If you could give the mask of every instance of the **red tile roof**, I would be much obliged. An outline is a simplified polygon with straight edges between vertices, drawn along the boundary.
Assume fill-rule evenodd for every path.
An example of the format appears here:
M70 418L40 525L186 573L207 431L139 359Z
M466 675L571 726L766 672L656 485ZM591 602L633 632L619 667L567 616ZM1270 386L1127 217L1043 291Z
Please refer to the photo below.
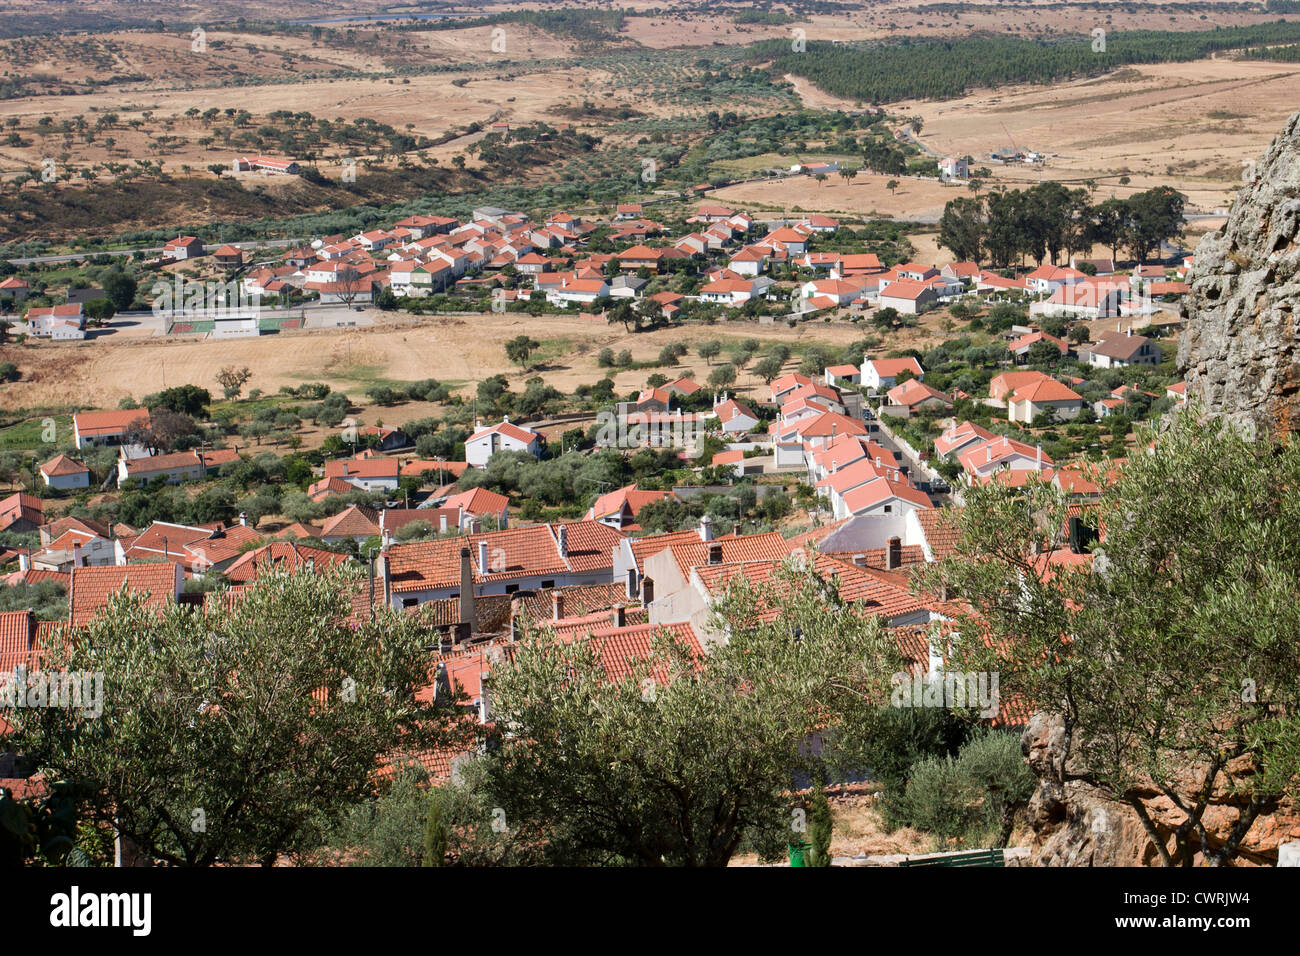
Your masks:
M148 428L150 424L149 412L145 409L79 413L73 417L79 436L116 435L129 429L132 424L139 421L142 428Z
M70 620L75 627L87 624L107 605L112 595L125 588L128 592L144 592L147 596L146 605L159 610L175 600L179 574L178 565L172 562L119 566L81 567L72 569L69 590L69 604Z

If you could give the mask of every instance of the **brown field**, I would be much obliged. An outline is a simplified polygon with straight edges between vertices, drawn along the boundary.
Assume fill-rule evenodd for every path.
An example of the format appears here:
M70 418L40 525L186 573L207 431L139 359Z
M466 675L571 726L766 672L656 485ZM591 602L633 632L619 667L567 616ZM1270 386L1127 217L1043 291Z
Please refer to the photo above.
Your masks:
M0 387L0 409L47 407L115 407L124 396L139 398L164 387L191 384L215 390L216 373L226 365L247 366L254 373L246 388L273 392L284 386L319 380L358 399L377 380L410 381L428 378L467 384L463 394L472 397L476 381L504 372L519 389L523 379L537 373L564 393L611 373L618 393L640 389L654 369L616 371L597 367L596 357L601 348L629 349L636 361L650 361L670 342L730 341L744 338L844 347L866 334L847 322L760 326L746 321L627 334L622 327L565 316L493 315L426 318L406 323L375 312L377 324L371 328L293 332L247 339L212 340L146 337L67 344L12 345L0 347L0 361L15 361L25 380ZM526 375L504 358L504 342L525 332L560 354ZM711 367L692 352L679 367L659 369L672 377L692 369L703 382ZM761 381L743 370L735 391L766 398ZM396 412L404 420L416 416L404 406ZM931 338L924 329L908 338Z
M970 194L964 184L947 184L903 176L893 177L860 172L849 184L834 173L821 185L810 177L802 176L768 182L747 183L711 192L709 198L744 207L751 205L758 212L822 212L830 214L851 214L874 217L894 217L937 220L946 202L952 198ZM892 194L885 185L894 178L900 184Z
M1099 197L1124 196L1165 182L1182 190L1192 204L1207 212L1230 204L1245 162L1256 160L1300 100L1300 65L1217 58L1188 64L1162 64L1122 70L1107 77L1045 87L1012 88L978 93L955 101L899 105L900 111L917 113L925 119L921 141L939 154L971 154L981 163L991 150L1007 144L1003 123L1019 147L1047 154L1044 166L995 167L995 181L1018 185L1046 178L1077 184L1095 179ZM1126 188L1116 181L1125 174L1133 180Z

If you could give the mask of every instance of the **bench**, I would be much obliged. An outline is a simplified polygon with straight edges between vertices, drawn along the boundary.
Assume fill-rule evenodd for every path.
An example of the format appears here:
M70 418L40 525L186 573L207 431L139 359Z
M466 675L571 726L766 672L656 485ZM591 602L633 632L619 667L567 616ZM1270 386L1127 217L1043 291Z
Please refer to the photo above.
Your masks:
M899 863L899 867L1005 867L1005 851L1001 849L987 849L964 852L941 854L907 859Z

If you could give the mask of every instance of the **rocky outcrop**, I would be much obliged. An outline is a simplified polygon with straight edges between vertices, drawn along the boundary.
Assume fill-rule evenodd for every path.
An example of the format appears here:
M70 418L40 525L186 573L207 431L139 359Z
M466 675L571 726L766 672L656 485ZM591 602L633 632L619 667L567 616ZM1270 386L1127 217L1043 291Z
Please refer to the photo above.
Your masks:
M1186 376L1188 394L1197 398L1212 412L1242 426L1283 434L1300 431L1300 355L1297 351L1297 323L1300 306L1300 115L1292 115L1259 162L1246 170L1247 181L1240 190L1223 229L1205 236L1195 251L1190 292L1181 306L1186 329L1178 352L1178 364Z
M1022 751L1040 783L1028 807L1028 823L1032 830L1031 864L1039 866L1162 866L1158 850L1130 804L1112 798L1084 780L1084 769L1073 755L1065 764L1065 783L1061 784L1059 770L1064 747L1064 727L1059 717L1040 712L1031 719L1022 737ZM1288 801L1279 801L1256 818L1242 843L1233 865L1276 865L1279 845L1300 838L1300 809ZM1231 792L1226 778L1211 799L1203 818L1212 853L1221 847L1239 818L1246 799ZM1170 853L1175 850L1174 832L1187 817L1150 781L1124 795L1139 798ZM1204 854L1198 849L1193 863L1204 865ZM1245 767L1230 767L1230 774L1243 775ZM1194 768L1190 768L1187 791L1191 793Z

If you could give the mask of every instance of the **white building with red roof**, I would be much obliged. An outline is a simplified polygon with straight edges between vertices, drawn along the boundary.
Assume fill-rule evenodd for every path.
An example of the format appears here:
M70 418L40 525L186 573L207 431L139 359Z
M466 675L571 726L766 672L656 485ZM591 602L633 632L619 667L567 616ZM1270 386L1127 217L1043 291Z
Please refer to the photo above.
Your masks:
M204 256L204 246L201 240L192 236L179 236L167 242L163 248L162 257L169 260L178 261Z
M1008 421L1029 423L1042 414L1052 413L1057 420L1070 420L1078 416L1084 407L1084 399L1063 383L1051 378L1046 378L1022 386L1007 398Z
M466 460L471 467L484 468L492 456L499 452L507 451L524 452L535 457L540 454L542 441L541 436L535 431L509 422L508 418L503 418L502 422L486 427L479 424L474 432L466 441Z
M39 471L46 485L53 489L65 490L88 487L90 482L90 471L84 464L60 453L40 466Z
M888 358L872 360L865 355L861 368L861 384L866 388L877 391L887 390L897 384L897 377L905 371L911 373L914 378L924 379L924 371L919 361L914 357Z

